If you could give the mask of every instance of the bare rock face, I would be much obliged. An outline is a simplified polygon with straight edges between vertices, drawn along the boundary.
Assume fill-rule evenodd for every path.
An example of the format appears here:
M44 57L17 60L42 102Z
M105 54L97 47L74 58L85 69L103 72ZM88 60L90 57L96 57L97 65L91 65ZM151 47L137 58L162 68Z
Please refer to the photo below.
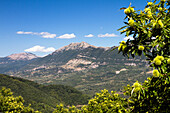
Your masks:
M35 58L37 58L39 57L34 54L30 53L20 53L16 54L12 54L6 57L9 58L12 60L31 60Z

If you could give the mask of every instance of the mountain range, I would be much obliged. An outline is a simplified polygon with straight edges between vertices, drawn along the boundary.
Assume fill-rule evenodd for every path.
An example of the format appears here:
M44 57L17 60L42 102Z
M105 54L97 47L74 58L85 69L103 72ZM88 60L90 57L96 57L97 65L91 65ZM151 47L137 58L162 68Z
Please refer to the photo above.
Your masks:
M25 78L43 84L62 84L72 86L79 90L86 92L88 94L93 94L98 91L105 88L109 90L114 90L121 91L123 86L129 83L131 84L137 80L141 82L147 78L152 73L150 68L148 68L147 63L144 56L133 58L125 58L122 54L118 54L118 50L113 50L114 46L112 47L97 47L89 44L85 42L79 43L72 43L59 49L48 55L44 57L38 57L30 53L21 53L20 55L16 54L8 56L4 58L0 58L0 73L8 74L8 75ZM17 57L21 55L25 57Z

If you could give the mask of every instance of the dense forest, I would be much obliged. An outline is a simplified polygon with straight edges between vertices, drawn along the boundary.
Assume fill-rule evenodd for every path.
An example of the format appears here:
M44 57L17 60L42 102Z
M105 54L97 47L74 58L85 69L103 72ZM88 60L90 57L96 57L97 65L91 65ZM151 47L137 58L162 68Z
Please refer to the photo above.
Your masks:
M84 94L76 89L69 86L59 85L50 85L46 86L38 84L34 82L20 78L15 77L11 77L7 75L0 74L0 89L3 87L10 88L12 92L13 92L15 96L22 96L24 100L25 100L24 105L27 106L30 104L32 105L30 106L36 110L42 111L43 113L45 112L47 113L53 111L57 103L62 103L66 106L77 105L82 105L87 104L87 102L89 98L89 96Z

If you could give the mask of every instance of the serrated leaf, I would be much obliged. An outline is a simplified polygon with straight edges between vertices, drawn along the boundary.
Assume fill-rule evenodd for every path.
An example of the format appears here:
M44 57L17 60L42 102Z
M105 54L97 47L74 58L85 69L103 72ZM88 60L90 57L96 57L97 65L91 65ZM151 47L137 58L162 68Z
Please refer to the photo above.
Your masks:
M126 9L126 7L122 7L122 8L119 9L121 10Z
M128 37L130 32L130 30L126 32L126 36Z
M133 55L135 52L135 50L133 50L132 53Z
M140 91L138 95L138 101L140 98Z
M124 26L120 28L116 31L118 31L128 26Z

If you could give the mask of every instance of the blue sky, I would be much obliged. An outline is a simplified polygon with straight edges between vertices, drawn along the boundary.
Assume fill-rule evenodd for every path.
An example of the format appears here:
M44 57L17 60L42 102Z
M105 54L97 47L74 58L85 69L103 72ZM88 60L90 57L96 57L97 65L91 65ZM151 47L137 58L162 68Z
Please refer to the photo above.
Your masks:
M110 47L116 45L121 41L124 40L125 36L120 34L117 29L124 25L123 20L125 16L122 10L118 10L122 7L128 7L130 3L138 9L144 9L144 7L147 3L146 0L0 0L0 58L14 53L31 52L39 56L43 56L48 54L55 50L60 48L73 42L80 42L84 41L92 45L99 46Z

